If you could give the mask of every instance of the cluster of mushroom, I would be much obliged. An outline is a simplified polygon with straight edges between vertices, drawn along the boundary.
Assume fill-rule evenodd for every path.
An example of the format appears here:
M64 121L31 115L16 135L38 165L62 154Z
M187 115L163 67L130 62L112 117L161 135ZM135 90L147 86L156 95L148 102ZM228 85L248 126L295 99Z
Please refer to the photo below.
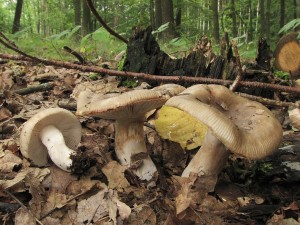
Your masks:
M151 180L157 172L157 168L149 156L144 139L143 124L146 119L146 113L165 105L177 108L189 114L207 126L208 130L201 148L183 172L182 176L187 177L192 173L203 174L217 174L222 168L229 154L229 150L233 152L251 159L257 159L262 158L272 153L280 143L282 136L282 130L281 125L268 109L259 103L245 99L231 92L225 87L218 85L195 85L186 89L179 85L167 84L148 90L135 90L121 94L96 96L83 92L78 96L77 111L77 116L93 116L111 120L115 120L115 153L121 164L129 167L138 160L140 164L131 170L142 180ZM41 166L47 164L47 152L54 163L68 172L72 162L69 156L76 153L75 149L81 138L81 127L77 117L67 110L55 108L38 113L25 123L20 135L20 148L23 155L31 159L34 164Z
M223 86L217 85L200 85L202 84L189 87L184 91L168 100L165 105L177 108L189 114L208 127L208 130L204 139L202 146L182 173L182 177L188 177L191 173L211 175L218 174L222 169L228 158L230 151L250 159L260 159L272 154L280 143L282 138L282 126L274 116L271 111L261 104L239 96ZM173 121L174 125L177 121Z

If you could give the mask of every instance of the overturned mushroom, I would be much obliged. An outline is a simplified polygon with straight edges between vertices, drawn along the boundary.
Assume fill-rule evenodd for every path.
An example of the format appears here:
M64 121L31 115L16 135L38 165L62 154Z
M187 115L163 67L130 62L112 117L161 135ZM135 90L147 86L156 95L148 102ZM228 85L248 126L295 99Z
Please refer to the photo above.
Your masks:
M83 92L79 95L77 109L77 115L84 116L96 116L102 118L115 120L115 151L119 160L122 165L131 166L137 162L141 163L140 165L136 165L132 170L141 180L150 180L157 170L156 167L148 154L144 139L143 123L145 119L145 114L153 109L161 107L170 97L179 93L185 89L185 88L179 85L171 84L167 84L155 88L151 90L135 90L117 95L112 95L90 96Z
M69 156L75 155L75 150L81 139L81 125L76 116L67 110L60 108L49 108L36 114L27 121L22 128L20 135L20 149L23 156L31 160L34 165L41 166L45 166L47 163L48 154L53 162L60 168L66 171L70 171L73 161Z
M204 174L209 175L218 174L223 167L228 157L230 151L250 159L259 159L270 155L280 143L282 136L282 129L280 124L268 109L259 103L245 99L235 94L223 86L215 85L195 85L183 91L180 95L170 98L165 105L177 108L188 113L207 126L208 126L208 131L201 147L181 175L188 178L191 172L200 175Z

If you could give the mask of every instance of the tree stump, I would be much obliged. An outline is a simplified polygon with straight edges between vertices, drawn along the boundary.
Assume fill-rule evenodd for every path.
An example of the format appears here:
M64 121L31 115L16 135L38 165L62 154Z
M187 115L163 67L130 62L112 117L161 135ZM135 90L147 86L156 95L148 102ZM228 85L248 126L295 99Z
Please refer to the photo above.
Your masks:
M222 56L215 56L212 51L210 41L206 38L202 38L190 54L183 58L174 59L160 49L159 45L152 34L150 28L137 31L130 39L127 48L127 52L123 68L124 71L140 72L145 73L159 75L193 76L200 77L221 78L224 60Z

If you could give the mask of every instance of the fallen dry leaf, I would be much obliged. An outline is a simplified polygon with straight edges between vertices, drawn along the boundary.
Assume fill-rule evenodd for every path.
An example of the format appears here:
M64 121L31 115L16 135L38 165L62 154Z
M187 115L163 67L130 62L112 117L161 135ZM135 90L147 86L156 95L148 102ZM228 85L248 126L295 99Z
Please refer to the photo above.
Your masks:
M15 225L36 225L36 221L34 217L26 210L22 208L19 208L16 213L15 218Z
M12 171L16 166L20 166L22 164L22 160L11 152L12 151L7 150L5 152L4 150L4 155L0 157L0 173L5 173L12 172Z
M191 174L188 178L184 177L175 176L174 175L172 179L175 187L175 194L176 196L175 201L176 213L177 215L183 213L186 209L190 207L196 209L202 202L209 192L213 192L217 179L217 175L205 176L204 175L200 176L196 174Z
M155 212L152 210L150 206L144 204L136 206L133 210L132 213L128 219L127 223L125 224L130 225L145 225L143 224L151 225L155 225L157 224L157 220Z
M5 189L10 188L12 188L18 186L18 190L21 191L21 190L25 190L26 185L26 181L25 178L29 180L33 178L35 178L39 180L41 182L50 172L51 171L47 168L42 169L38 168L25 168L20 171L17 174L12 180L0 180L0 186Z
M103 173L104 173L108 180L109 185L108 183L109 188L114 189L119 189L128 187L130 185L126 178L125 179L124 173L126 169L126 167L121 165L115 161L112 161L108 163L102 168Z

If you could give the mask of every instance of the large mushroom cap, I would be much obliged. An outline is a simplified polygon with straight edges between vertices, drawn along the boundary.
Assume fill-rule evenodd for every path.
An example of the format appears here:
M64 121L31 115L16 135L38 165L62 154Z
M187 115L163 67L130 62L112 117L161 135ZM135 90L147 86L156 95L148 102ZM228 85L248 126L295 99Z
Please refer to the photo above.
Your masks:
M47 164L48 151L45 145L41 141L39 135L40 131L45 127L49 125L53 125L62 132L66 145L71 149L75 149L79 143L81 139L81 125L75 115L69 111L61 108L50 108L39 112L29 119L24 125L21 131L20 136L20 149L23 156L32 160L33 163L38 166L43 166Z
M251 159L258 159L269 155L274 151L281 141L282 137L282 129L281 125L269 110L259 103L246 99L235 94L223 86L217 85L195 85L183 91L179 96L173 97L166 102L166 105L175 107L179 109L187 112L199 120L210 128L214 134L227 148L233 152Z
M84 116L98 116L105 119L117 119L121 120L124 119L129 120L132 118L143 118L146 112L151 111L151 110L162 106L168 99L174 95L179 93L185 89L185 88L179 85L171 84L166 84L168 85L163 85L151 90L134 90L117 95L109 96L104 95L96 97L92 97L89 101L82 100L82 98L88 99L85 93L79 95L78 101L80 104L77 108L77 115Z

